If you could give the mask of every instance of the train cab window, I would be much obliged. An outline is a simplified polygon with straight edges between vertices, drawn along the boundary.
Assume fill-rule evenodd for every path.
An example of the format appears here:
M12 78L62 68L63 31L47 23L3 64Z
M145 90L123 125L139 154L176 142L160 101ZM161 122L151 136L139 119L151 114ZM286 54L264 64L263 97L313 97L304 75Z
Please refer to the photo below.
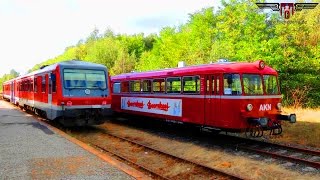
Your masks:
M224 74L224 79L223 84L224 82L224 95L241 95L242 93L242 88L241 84L240 75L238 74Z
M121 92L126 93L130 92L129 91L129 81L128 81L121 82L121 86L120 84L121 88Z
M154 79L152 82L152 88L154 93L164 93L165 91L165 80L163 79Z
M166 83L167 94L168 93L180 93L181 91L181 78L179 77L173 77L171 78L167 78Z
M183 77L183 93L199 93L200 87L200 81L199 76L192 76L190 77Z
M43 93L47 92L46 91L46 80L45 76L42 76L41 79L41 88Z
M142 85L141 83L142 87L141 88L142 92L151 92L151 80L142 80Z
M264 87L266 94L279 94L279 89L277 81L277 77L274 75L263 75L264 85L266 87Z
M113 84L113 93L120 93L121 88L120 83L121 82L116 82L114 83Z
M106 80L105 71L101 70L96 70L76 69L64 69L63 71L64 87L67 88L80 88L99 89L106 89Z
M242 75L243 81L244 93L247 95L261 95L263 94L262 79L260 75L258 74L244 74Z
M130 92L140 92L141 91L140 80L136 80L134 81L130 81Z

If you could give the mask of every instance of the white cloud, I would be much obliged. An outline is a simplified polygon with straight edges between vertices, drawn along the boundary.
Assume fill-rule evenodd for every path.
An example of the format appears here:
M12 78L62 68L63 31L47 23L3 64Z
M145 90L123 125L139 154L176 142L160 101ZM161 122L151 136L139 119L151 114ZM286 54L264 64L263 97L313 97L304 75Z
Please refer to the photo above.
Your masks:
M102 32L110 28L116 33L125 33L130 34L143 32L147 34L153 32L157 33L163 26L171 26L183 23L187 20L188 14L217 4L219 0L118 0L27 0L0 0L0 48L1 52L0 69L0 75L8 73L11 68L23 73L38 63L61 54L67 46L74 45L81 39L86 38L96 27Z

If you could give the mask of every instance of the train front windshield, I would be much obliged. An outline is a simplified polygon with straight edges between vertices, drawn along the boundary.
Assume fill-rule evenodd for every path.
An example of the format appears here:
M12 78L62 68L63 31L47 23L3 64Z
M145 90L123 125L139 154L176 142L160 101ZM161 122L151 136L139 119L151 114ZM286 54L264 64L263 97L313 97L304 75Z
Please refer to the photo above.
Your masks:
M102 70L94 70L76 69L64 69L64 84L65 88L78 88L97 89L106 89L106 79L105 72Z
M275 95L279 94L279 89L277 81L277 76L273 75L269 75L251 74L242 74L242 83L241 81L240 74L225 74L224 77L224 95L241 95L242 93L242 87L243 85L243 90L245 95L263 95L264 93L268 95Z

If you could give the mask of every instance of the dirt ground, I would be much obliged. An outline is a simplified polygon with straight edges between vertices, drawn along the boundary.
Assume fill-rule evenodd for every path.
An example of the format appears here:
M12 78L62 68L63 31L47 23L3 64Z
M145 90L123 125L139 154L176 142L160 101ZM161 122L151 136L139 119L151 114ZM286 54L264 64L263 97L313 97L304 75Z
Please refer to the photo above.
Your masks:
M284 142L290 144L296 144L305 145L313 147L320 148L320 109L300 109L286 108L283 110L284 114L295 113L297 116L297 122L293 124L286 122L283 123L283 132L280 136L272 138L271 140L277 142Z

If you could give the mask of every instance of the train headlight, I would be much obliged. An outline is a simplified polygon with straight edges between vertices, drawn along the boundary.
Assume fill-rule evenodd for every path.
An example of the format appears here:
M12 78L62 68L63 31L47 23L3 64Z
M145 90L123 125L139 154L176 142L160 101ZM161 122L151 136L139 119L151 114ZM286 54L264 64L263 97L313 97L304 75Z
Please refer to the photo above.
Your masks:
M246 108L247 108L247 111L252 111L253 109L253 105L252 104L248 104Z
M277 109L280 110L281 110L282 106L282 104L281 103L277 103Z
M263 60L259 60L254 63L256 67L260 70L263 70L265 67L266 66L264 61Z
M261 60L259 63L259 69L264 69L265 67L265 62Z

